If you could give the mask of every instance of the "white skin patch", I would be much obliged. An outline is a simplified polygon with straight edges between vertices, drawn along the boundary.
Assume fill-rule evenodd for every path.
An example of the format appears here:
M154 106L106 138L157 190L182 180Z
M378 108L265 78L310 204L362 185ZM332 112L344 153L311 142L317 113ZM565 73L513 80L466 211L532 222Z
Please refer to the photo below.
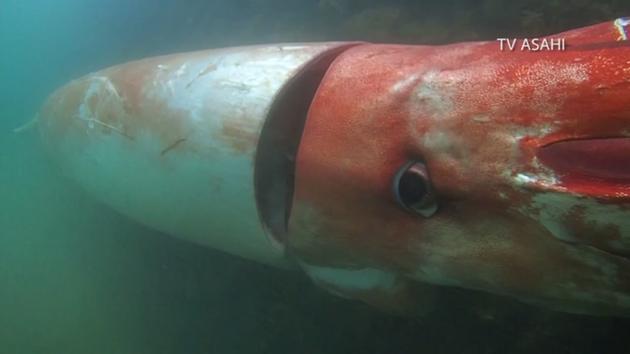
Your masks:
M524 138L539 137L543 137L548 135L554 133L556 129L556 122L549 122L543 124L537 125L533 127L520 127L513 129L513 135L515 140L520 140Z
M630 18L620 18L616 20L615 19L614 24L617 29L619 33L619 35L618 40L621 41L628 40L628 31L627 27L630 27Z
M426 134L423 139L424 146L428 149L435 151L447 151L452 147L453 143L451 136L447 132L443 131L437 131L431 132Z
M430 71L424 74L420 83L416 88L414 92L414 98L423 106L425 111L430 114L430 116L437 119L438 118L445 115L453 110L454 105L450 97L445 96L435 84L439 75L439 72L434 71Z
M375 289L390 289L394 287L396 282L396 277L391 273L377 269L371 268L349 269L324 267L309 265L305 263L301 263L307 274L315 280L327 283L335 286L341 289L353 290L357 290L361 291Z
M121 99L115 87L107 77L103 76L93 76L91 80L90 84L84 95L83 102L79 105L76 117L86 123L88 128L92 129L97 125L108 128L124 135L120 128L111 125L101 121L98 116L98 106L104 106L121 107ZM96 96L96 107L91 108L89 104L90 100ZM123 113L121 108L118 113L118 118L122 117Z
M553 176L540 174L535 175L524 173L518 173L514 178L514 182L519 186L537 185L544 186L554 186L558 183L557 179Z
M418 80L418 76L419 75L415 74L407 77L397 82L391 87L390 92L396 94L394 93L399 93L404 91L412 85Z
M630 222L629 213L618 206L599 203L591 198L587 198L557 193L541 193L534 197L532 205L526 210L520 210L531 216L538 218L541 224L547 228L553 235L562 240L574 240L567 227L559 221L565 219L576 208L583 210L584 222L598 228L604 228L612 226L618 228L621 234L621 241L610 242L609 246L621 250L627 250L630 246Z
M522 187L534 186L539 187L546 187L552 190L559 191L564 191L567 189L560 185L558 179L553 171L543 165L542 166L536 157L531 164L539 171L535 173L521 172L514 175L512 170L508 169L503 172L503 178L512 179L515 186Z
M176 72L175 74L178 76L181 76L185 74L188 65L185 62Z

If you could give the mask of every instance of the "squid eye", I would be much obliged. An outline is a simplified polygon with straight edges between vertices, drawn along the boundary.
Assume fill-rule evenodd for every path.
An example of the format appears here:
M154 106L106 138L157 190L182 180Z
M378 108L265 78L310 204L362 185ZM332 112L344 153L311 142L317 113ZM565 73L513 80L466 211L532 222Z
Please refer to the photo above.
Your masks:
M400 169L394 178L393 183L393 190L395 198L402 207L417 214L427 217L431 217L438 209L436 200L426 165L424 163L415 161L406 164Z

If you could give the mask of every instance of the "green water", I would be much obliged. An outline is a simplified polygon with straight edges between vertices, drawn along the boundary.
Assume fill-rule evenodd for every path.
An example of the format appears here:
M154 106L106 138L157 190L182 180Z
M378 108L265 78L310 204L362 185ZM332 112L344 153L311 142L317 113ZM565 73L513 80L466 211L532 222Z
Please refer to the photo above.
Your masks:
M456 291L446 293L427 317L408 319L384 315L357 303L335 298L315 288L302 275L273 270L186 243L147 229L94 202L61 175L47 160L34 129L16 135L12 130L30 120L50 91L67 81L101 67L156 54L235 44L262 42L347 39L435 43L560 30L630 14L630 5L625 1L517 1L503 4L499 1L367 1L191 1L3 0L0 4L0 354L239 353L527 353L630 353L630 321L563 315L493 298Z

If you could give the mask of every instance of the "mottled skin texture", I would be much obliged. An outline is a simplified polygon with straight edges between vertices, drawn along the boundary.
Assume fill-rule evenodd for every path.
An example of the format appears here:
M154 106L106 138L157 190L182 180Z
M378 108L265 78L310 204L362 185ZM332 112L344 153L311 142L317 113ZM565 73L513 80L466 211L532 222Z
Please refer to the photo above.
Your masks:
M341 269L379 269L396 277L398 283L425 282L469 288L507 295L552 308L580 313L630 315L630 191L630 139L630 111L630 45L619 40L618 29L611 22L562 34L567 40L567 51L540 52L500 51L497 41L432 47L426 46L365 45L347 50L332 64L311 106L297 160L296 187L289 227L289 248L305 265ZM425 161L438 199L439 211L428 219L403 209L394 198L391 185L395 174L407 161ZM381 306L371 298L348 287L347 295ZM390 288L390 296L399 298L408 288L397 286ZM592 138L573 147L554 142ZM568 165L562 161L577 154L576 162ZM335 283L333 291L343 293L343 284ZM623 138L610 145L608 137ZM383 287L375 283L374 290L383 293Z
M564 33L567 51L540 52L500 51L498 41L439 46L419 46L328 43L300 45L276 45L214 50L152 58L113 67L71 82L50 97L40 114L39 127L47 148L65 171L95 196L126 215L165 232L264 263L287 266L294 260L314 281L335 294L364 301L388 311L416 314L426 310L433 294L430 284L461 287L509 296L556 309L581 313L630 315L630 47L625 39L628 21L612 22ZM284 103L278 96L317 57L330 51L340 52L326 72L311 102L295 163L293 193L292 208L280 212L289 216L284 248L271 244L259 217L261 208L255 198L253 172L262 138L261 128L274 104ZM423 162L438 204L438 211L428 218L401 207L393 194L395 176L409 161ZM285 118L302 119L303 115L290 111ZM293 162L292 150L285 159ZM312 97L304 97L306 107Z
M350 44L329 42L303 45L297 43L215 49L150 58L110 67L69 82L52 94L40 112L38 125L46 150L58 163L64 173L77 182L90 194L123 214L163 232L260 262L283 267L291 267L282 248L270 243L260 222L254 191L254 163L263 124L278 92L307 65L321 56Z
M91 96L86 105L100 134L119 134L133 141L138 134L148 133L158 138L163 148L160 153L165 154L175 149L198 149L199 147L184 143L192 132L187 122L190 113L185 109L170 107L167 100L159 96L159 92L168 95L168 84L161 83L159 78L174 75L191 61L209 58L208 52L202 51L188 54L184 56L175 54L142 60L112 67L73 81L50 97L42 111L42 119L55 119L49 126L52 131L47 136L60 142L64 133L69 130L75 139L77 132L83 133L88 140L90 131L76 126L85 126L88 122L77 118L77 113L86 96ZM220 133L212 138L225 143L236 151L242 153L253 151L257 142L256 129L257 122L245 116L237 121L226 122ZM185 89L189 89L198 79L211 73L216 69L216 65L210 64L185 85ZM94 86L93 93L89 95L90 85Z

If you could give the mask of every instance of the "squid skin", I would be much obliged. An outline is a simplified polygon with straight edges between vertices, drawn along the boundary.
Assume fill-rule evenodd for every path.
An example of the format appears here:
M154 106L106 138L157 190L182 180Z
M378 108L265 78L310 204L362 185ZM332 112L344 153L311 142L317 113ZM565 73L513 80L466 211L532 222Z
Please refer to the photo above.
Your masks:
M337 295L357 299L386 310L401 313L420 313L434 285L458 287L503 295L556 310L593 315L629 316L630 312L630 69L629 20L620 19L547 37L565 39L566 49L542 51L501 51L497 41L428 46L352 43L286 44L211 50L146 59L113 67L76 79L52 94L40 112L39 127L45 147L65 172L96 198L128 216L163 232L266 264L303 270L319 285Z

